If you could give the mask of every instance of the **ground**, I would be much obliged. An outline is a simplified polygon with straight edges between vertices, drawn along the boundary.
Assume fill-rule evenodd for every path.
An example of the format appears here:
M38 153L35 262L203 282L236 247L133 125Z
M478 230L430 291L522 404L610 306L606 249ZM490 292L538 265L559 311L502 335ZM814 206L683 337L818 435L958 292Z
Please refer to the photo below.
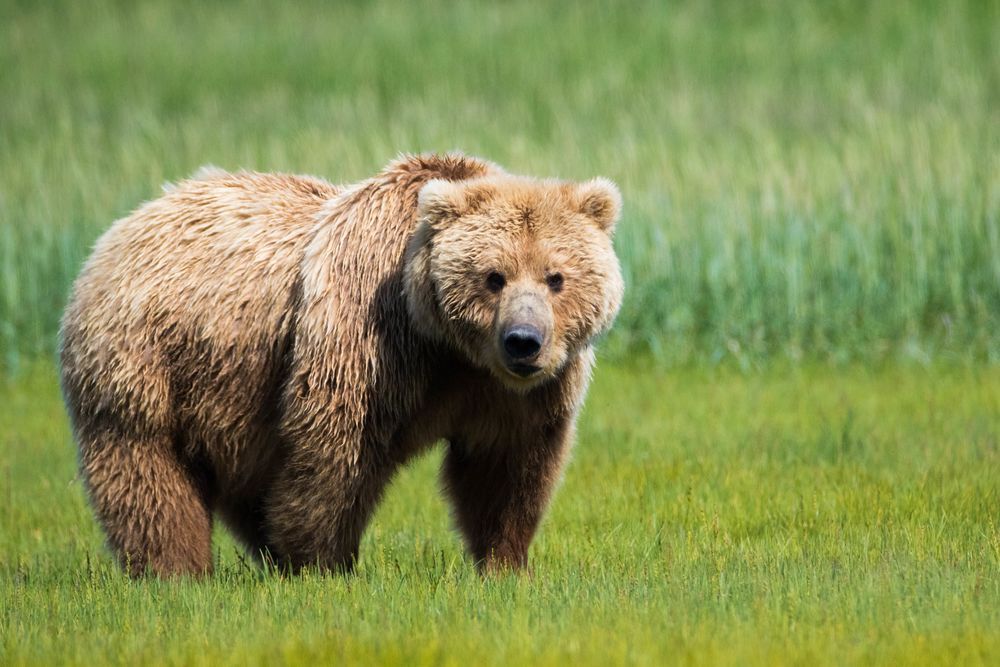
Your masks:
M880 370L820 366L759 372L713 369L656 372L646 364L600 366L582 422L576 455L532 553L532 575L479 579L450 525L436 482L437 455L428 456L397 479L365 538L357 575L284 577L250 566L226 534L216 534L218 573L206 582L129 581L115 566L85 503L52 366L32 364L0 387L0 492L0 663L108 663L234 664L348 659L379 664L472 664L662 662L761 664L780 662L989 663L1000 659L1000 484L1000 369L891 367Z

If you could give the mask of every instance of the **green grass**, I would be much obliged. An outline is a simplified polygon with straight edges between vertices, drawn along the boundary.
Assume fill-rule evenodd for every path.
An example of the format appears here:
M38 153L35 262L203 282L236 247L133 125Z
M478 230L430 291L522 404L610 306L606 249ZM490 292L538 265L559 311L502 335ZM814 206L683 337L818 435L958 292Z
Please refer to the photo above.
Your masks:
M7 368L51 350L68 286L99 232L171 181L208 162L231 168L306 171L349 182L371 174L398 152L461 149L492 158L518 172L580 178L602 173L621 183L627 206L618 241L629 285L624 311L606 350L618 359L644 349L665 363L729 359L748 365L773 359L1000 359L1000 48L1000 2L975 0L891 2L634 2L373 3L149 2L7 2L0 4L0 354Z
M397 479L364 539L360 568L354 577L282 577L246 566L230 539L218 531L218 573L208 581L130 581L115 568L85 502L52 368L42 364L0 388L0 418L3 510L0 519L0 662L100 664L105 662L227 664L349 660L393 664L641 663L840 664L847 662L974 664L1000 661L1000 372L994 370L811 369L746 375L728 371L642 372L609 366L600 369L582 421L576 454L531 554L533 574L480 581L453 531L436 480L437 453L420 460Z
M1000 662L1000 118L1000 4L994 0L695 2L372 2L30 2L0 0L0 664L274 663L497 664L541 663L968 664ZM518 172L580 179L603 173L621 184L627 205L616 241L629 289L581 424L578 451L532 553L532 575L481 580L463 553L436 487L437 453L420 460L397 479L364 540L360 570L352 577L282 577L247 566L229 536L218 531L216 575L207 581L129 581L115 569L85 501L51 362L58 320L72 279L102 229L201 164L316 173L341 182L369 176L397 153L455 149L489 157Z

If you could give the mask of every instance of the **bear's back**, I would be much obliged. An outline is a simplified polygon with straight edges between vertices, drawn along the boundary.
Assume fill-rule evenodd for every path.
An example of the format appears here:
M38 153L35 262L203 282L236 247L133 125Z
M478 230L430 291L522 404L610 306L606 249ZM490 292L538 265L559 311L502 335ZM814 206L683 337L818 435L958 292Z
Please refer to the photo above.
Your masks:
M210 423L214 434L238 430L257 417L251 407L267 403L292 325L298 271L304 249L318 223L323 205L339 193L341 189L318 178L277 174L231 173L204 168L193 178L165 188L164 195L115 223L100 239L76 283L62 326L62 369L64 390L75 420L128 405L130 411L122 419L143 419L153 428L172 427L168 419L182 418L196 431Z

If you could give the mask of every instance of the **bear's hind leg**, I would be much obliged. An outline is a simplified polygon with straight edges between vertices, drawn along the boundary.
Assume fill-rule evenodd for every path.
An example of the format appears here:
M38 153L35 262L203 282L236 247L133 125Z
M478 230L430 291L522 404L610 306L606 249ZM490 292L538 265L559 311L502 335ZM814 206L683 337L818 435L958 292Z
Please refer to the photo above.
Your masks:
M208 574L212 567L211 544L211 514L208 479L180 461L169 438L164 436L131 436L114 429L102 429L97 432L79 434L82 470L94 509L121 564L131 576L140 576L148 568L159 576Z

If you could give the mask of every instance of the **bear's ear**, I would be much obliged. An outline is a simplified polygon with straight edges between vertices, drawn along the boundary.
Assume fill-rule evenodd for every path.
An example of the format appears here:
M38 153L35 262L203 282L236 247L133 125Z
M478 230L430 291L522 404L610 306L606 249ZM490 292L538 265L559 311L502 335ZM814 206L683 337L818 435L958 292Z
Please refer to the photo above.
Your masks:
M440 179L432 179L425 183L418 193L417 214L420 221L426 223L433 229L437 229L443 224L461 216L467 204L462 185L456 182Z
M579 184L576 188L576 205L578 211L594 220L600 228L609 234L611 234L620 215L622 203L621 195L616 185L611 181L605 178L595 178L589 181Z

